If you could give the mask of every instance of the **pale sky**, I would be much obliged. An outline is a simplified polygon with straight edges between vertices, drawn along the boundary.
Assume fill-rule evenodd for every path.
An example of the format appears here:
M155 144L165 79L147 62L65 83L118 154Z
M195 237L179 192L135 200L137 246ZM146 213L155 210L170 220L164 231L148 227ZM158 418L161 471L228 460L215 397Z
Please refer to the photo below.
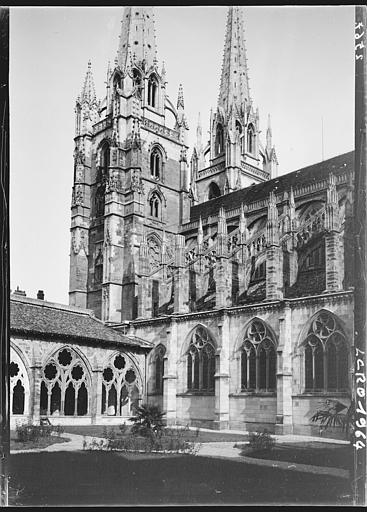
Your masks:
M73 174L74 106L85 76L88 60L91 59L98 99L104 98L107 63L115 59L123 8L111 7L41 7L10 8L10 186L11 288L21 287L31 297L35 297L38 289L43 289L47 300L68 304L71 193ZM271 113L273 138L279 161L279 173L283 174L322 160L321 128L323 119L324 159L352 150L354 143L354 6L278 7L244 7L246 41L251 93L254 105L259 107L261 128L265 133L268 113ZM195 136L198 114L201 113L204 142L207 138L210 108L216 109L223 52L227 7L156 7L155 14L159 67L164 60L168 79L167 93L175 104L179 84L183 83L186 113L189 125L190 157Z

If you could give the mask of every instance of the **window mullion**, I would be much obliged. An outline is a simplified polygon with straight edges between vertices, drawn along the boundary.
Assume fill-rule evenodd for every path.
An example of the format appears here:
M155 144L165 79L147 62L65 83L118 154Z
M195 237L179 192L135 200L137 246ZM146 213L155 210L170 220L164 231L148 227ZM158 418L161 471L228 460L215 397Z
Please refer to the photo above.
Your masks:
M259 388L260 374L259 376L260 370L260 363L258 351L256 351L256 387L256 392L260 391L259 390Z
M269 355L270 351L265 351L266 357L266 380L265 378L266 386L266 391L268 391L269 387Z
M323 387L325 392L328 388L328 366L327 368L328 362L327 351L326 347L322 347L323 349Z

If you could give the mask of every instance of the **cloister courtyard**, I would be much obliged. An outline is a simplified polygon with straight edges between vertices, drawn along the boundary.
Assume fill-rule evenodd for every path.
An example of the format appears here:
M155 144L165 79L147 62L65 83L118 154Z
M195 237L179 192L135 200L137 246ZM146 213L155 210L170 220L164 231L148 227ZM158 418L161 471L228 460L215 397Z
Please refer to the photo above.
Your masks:
M10 461L10 483L9 504L17 506L140 505L231 505L247 504L348 505L352 503L351 481L353 454L349 443L338 440L317 438L312 439L303 436L275 436L276 443L272 450L243 454L241 447L246 446L248 436L242 434L188 429L181 435L192 447L185 453L175 453L171 450L161 451L108 450L105 443L113 430L118 437L118 428L110 429L96 426L82 427L69 427L59 436L51 436L48 442L38 443L38 448L30 448L16 441L16 434L12 432L12 447Z

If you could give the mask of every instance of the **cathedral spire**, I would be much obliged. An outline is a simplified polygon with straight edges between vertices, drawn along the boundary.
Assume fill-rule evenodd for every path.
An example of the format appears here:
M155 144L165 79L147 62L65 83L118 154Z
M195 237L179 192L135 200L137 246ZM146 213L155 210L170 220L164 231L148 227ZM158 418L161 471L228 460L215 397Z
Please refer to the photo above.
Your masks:
M251 103L250 95L246 54L244 34L244 26L242 9L238 6L230 6L228 12L225 41L222 70L218 107L222 107L226 113L234 105L241 107L246 102Z
M143 7L139 6L135 7L124 7L123 18L121 22L121 31L117 55L118 65L123 71L133 62L141 66L144 61L147 68L155 65L157 61L156 58L156 44L153 7Z
M81 101L81 103L86 102L90 105L93 103L97 102L94 81L93 76L91 68L91 62L89 59L87 72L85 78L80 97Z

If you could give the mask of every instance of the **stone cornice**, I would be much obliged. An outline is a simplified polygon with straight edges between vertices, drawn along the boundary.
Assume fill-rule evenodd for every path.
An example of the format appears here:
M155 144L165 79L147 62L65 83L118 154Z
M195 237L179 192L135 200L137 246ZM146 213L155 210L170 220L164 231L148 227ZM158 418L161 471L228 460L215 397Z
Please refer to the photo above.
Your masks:
M254 311L258 314L261 310L265 311L273 309L295 308L301 305L314 303L318 304L329 303L335 301L345 300L349 302L353 300L353 290L349 290L306 297L292 298L288 298L281 300L258 303L204 311L169 315L165 317L161 317L146 319L132 320L130 324L134 327L153 325L158 325L164 323L181 322L206 318L230 315L237 315L243 312L250 312Z

